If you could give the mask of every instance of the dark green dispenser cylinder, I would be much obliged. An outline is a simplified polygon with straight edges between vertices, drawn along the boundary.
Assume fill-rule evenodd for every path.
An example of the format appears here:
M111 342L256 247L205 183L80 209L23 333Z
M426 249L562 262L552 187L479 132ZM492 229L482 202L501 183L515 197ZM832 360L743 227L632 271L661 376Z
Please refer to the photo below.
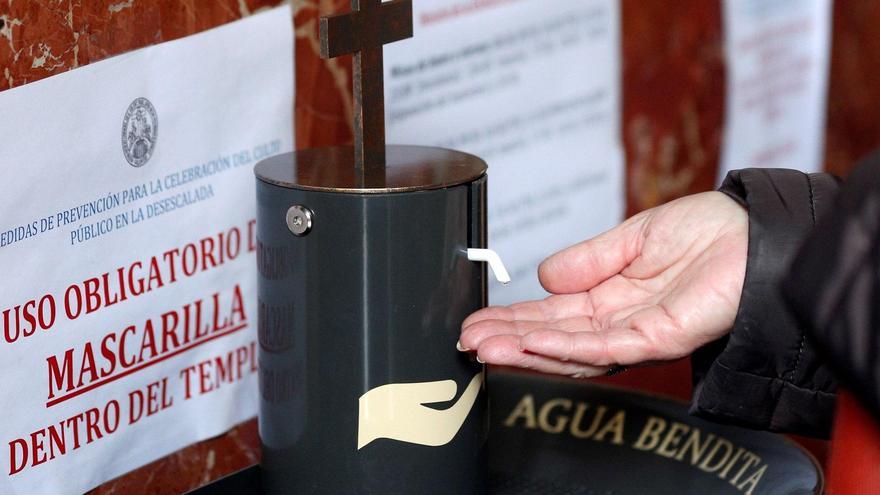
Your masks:
M468 385L483 373L483 366L455 347L464 318L487 303L487 266L467 260L467 248L486 248L486 167L483 161L471 155L435 148L388 146L388 164L381 177L355 175L350 147L302 151L274 157L257 164L257 219L259 282L260 402L259 427L263 451L261 464L263 491L272 494L486 494L488 420L486 395L483 384L463 423L449 443L431 446L392 438L375 438L362 446L364 412L361 397L379 387L396 384L424 384L453 380L454 398L418 407L447 412L466 396ZM407 396L392 394L382 405L405 416ZM388 427L392 429L419 418L396 417Z

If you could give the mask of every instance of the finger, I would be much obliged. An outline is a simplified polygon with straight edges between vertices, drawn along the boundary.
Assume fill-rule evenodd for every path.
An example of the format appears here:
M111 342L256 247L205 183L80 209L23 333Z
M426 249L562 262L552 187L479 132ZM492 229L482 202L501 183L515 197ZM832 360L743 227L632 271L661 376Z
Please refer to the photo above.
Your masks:
M596 329L593 319L589 317L576 317L553 321L503 320L483 320L469 326L462 331L459 341L460 346L462 350L471 350L478 349L484 340L493 337L503 335L521 336L532 332L549 329L568 332L591 331Z
M539 279L543 287L549 292L556 294L567 294L587 291L614 275L619 273L637 257L641 248L642 229L646 216L637 215L626 222L596 237L565 249L544 260L539 267Z
M593 311L590 297L588 293L580 293L576 294L553 295L542 300L517 303L509 306L496 306L485 308L474 313L467 317L462 324L463 329L480 321L487 320L515 320L548 321L580 316L591 316Z
M562 332L554 330L541 330L524 335L520 340L521 347L526 351L562 361L573 361L593 366L605 368L616 365L633 365L648 361L660 359L652 342L639 332L626 328L614 328L595 332Z
M515 367L553 374L581 378L591 377L603 375L607 372L607 368L595 367L573 362L564 362L544 356L524 352L520 349L519 336L503 335L493 337L486 340L481 344L478 350L478 356L481 361L489 364Z

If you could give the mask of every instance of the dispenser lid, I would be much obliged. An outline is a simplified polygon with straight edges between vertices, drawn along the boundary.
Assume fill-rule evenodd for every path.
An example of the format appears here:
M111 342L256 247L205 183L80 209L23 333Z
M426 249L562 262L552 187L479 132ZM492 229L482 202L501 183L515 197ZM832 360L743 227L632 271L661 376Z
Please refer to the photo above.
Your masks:
M259 162L255 168L255 174L261 181L287 188L319 191L367 194L405 192L445 188L471 182L486 174L487 166L483 160L473 155L443 148L416 146L388 145L386 149L386 166L382 168L367 168L362 176L356 172L354 162L354 151L352 146L342 146L302 150L274 156Z

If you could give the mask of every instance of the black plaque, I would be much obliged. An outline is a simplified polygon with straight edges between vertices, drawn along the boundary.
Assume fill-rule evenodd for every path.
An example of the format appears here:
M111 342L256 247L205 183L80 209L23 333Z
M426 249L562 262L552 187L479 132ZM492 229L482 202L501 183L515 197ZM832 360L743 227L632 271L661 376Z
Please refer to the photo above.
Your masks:
M637 392L595 385L588 382L516 373L490 371L491 430L489 441L490 493L498 495L708 495L721 494L780 495L814 495L823 492L823 477L818 463L803 449L780 435L715 424L690 416L685 403ZM259 468L255 466L197 491L202 495L261 494ZM429 493L457 494L457 487L440 484ZM396 493L422 493L405 490ZM699 436L698 445L691 441ZM356 488L351 493L363 493Z

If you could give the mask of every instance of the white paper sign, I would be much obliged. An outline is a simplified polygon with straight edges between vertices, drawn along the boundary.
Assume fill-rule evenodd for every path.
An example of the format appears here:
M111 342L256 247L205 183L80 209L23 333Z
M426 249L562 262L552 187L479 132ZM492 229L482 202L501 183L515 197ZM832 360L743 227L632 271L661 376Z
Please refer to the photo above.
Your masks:
M255 183L252 167L261 157L292 150L293 44L290 7L282 7L191 37L132 52L0 94L0 174L3 190L0 199L0 410L1 494L79 493L190 444L218 434L256 414L256 276L254 252Z
M822 170L830 42L831 0L725 0L723 6L727 71L726 119L719 182L729 170L751 167L789 168L812 172Z
M507 287L490 284L493 305L546 296L536 278L536 267L543 258L557 250L601 232L620 221L624 209L623 154L620 136L620 30L619 3L614 0L421 0L414 3L414 38L386 46L386 119L389 142L443 146L476 154L489 163L489 242L506 263L514 281Z

